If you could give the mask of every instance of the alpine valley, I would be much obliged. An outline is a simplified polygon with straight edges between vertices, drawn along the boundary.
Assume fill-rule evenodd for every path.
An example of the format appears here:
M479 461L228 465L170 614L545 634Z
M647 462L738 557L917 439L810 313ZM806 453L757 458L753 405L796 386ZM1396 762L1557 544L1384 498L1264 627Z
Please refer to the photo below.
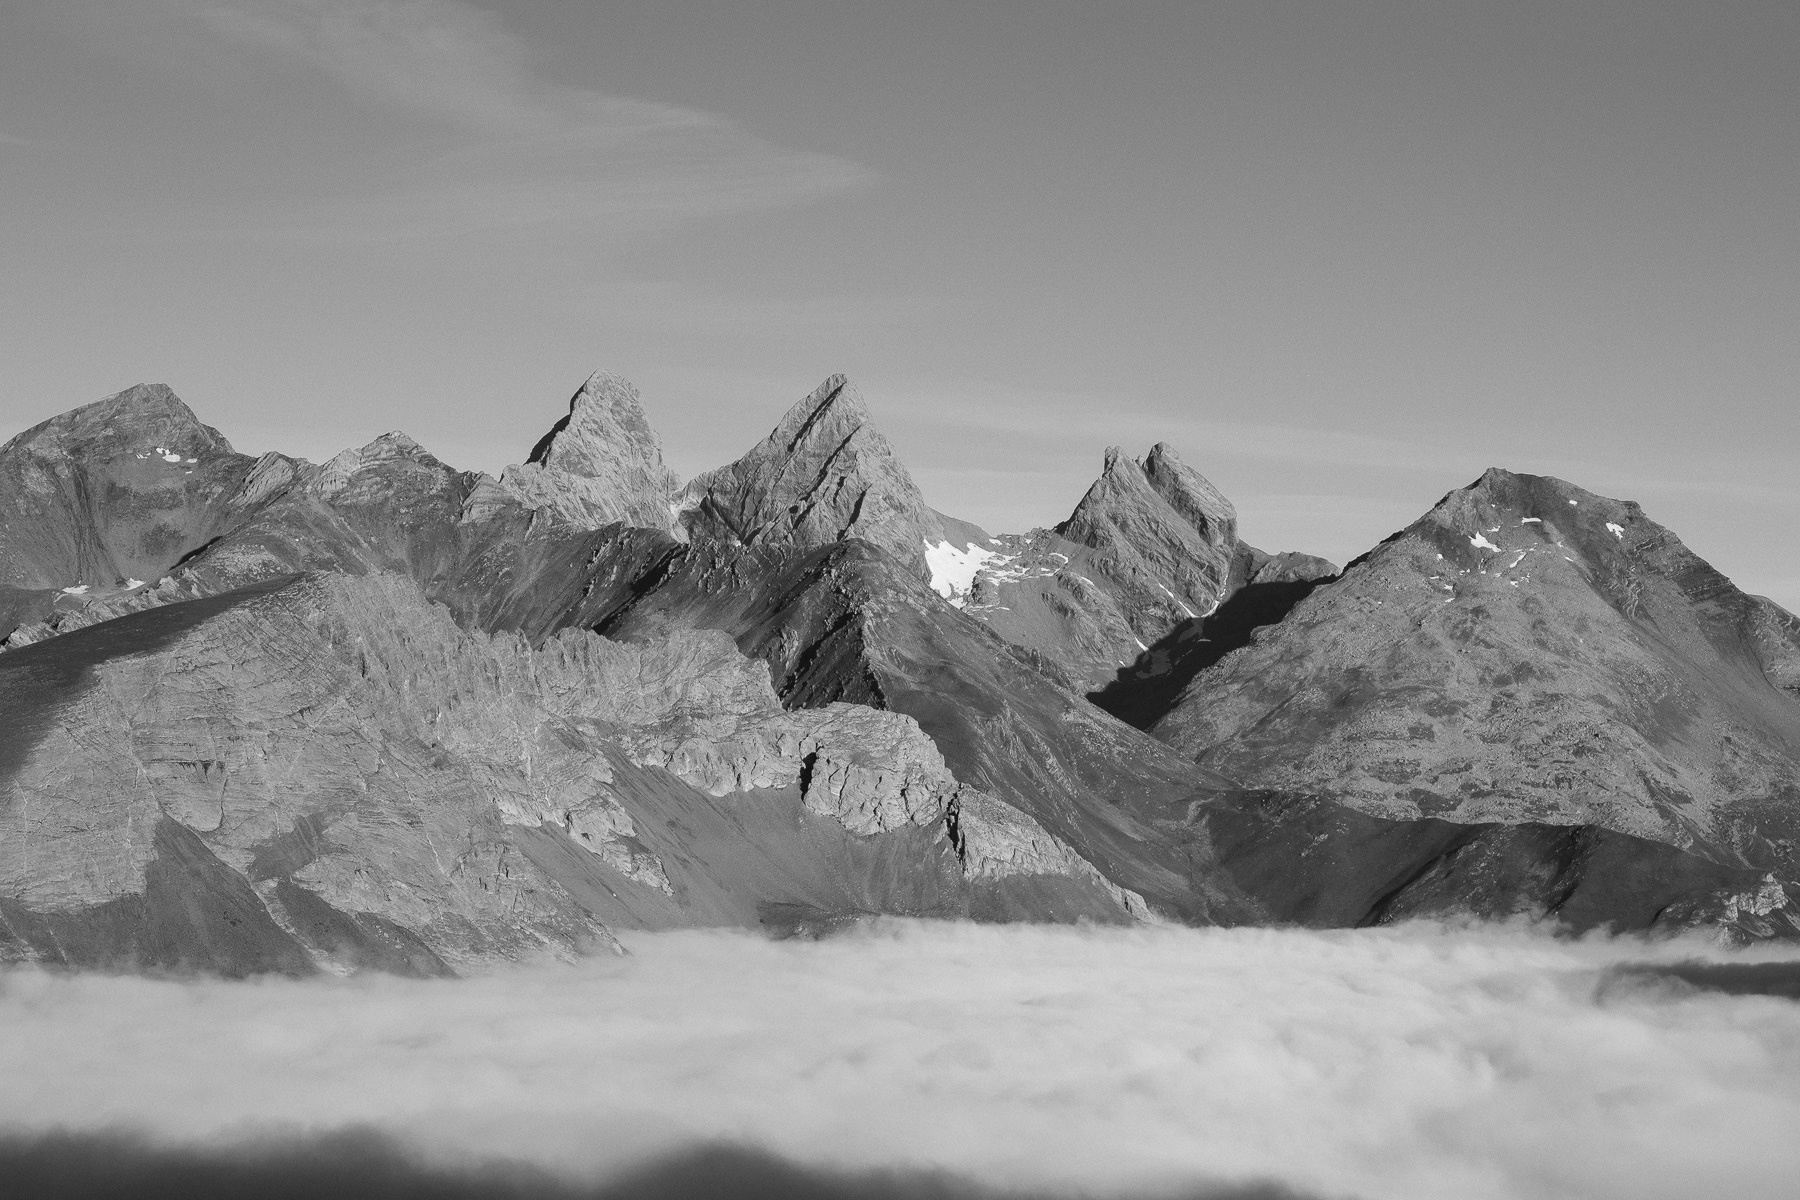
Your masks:
M813 936L874 913L997 921L1360 926L1416 917L1541 919L1570 930L1711 931L1730 941L1800 937L1800 619L1739 589L1637 508L1558 480L1491 470L1346 567L1244 543L1232 503L1167 445L1105 453L1102 473L1061 525L999 536L931 509L848 380L830 377L741 458L683 484L669 469L629 382L596 373L522 463L495 477L454 469L399 432L317 464L279 454L240 455L164 386L137 386L19 433L0 454L0 959L149 972L454 974L522 958L606 950L623 930L726 925Z

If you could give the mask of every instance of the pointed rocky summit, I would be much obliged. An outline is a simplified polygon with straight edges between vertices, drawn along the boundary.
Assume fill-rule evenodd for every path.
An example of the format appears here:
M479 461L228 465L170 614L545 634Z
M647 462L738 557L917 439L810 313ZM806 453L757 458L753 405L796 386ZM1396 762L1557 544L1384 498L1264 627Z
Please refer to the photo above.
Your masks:
M1214 608L1230 588L1232 565L1237 549L1237 514L1229 499L1199 473L1183 464L1169 445L1159 442L1142 461L1126 459L1115 446L1107 451L1103 473L1056 531L1062 538L1099 552L1098 568L1121 584L1155 592L1168 590L1190 617Z
M875 428L863 398L843 375L834 375L791 409L766 439L737 461L694 478L681 495L679 519L692 535L746 545L814 547L848 539L867 540L910 565L923 567L925 547L945 541L945 521L929 507L887 439Z
M680 482L663 462L660 441L643 414L637 389L623 378L606 372L594 372L571 399L569 413L538 442L525 464L508 467L498 483L528 508L547 510L576 528L597 529L614 522L671 531L670 501Z

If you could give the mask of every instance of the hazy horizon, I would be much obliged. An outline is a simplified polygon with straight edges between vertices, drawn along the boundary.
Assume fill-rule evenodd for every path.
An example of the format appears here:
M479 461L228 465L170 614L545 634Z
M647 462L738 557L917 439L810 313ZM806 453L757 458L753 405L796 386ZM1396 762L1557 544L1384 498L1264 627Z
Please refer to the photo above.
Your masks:
M1800 444L1799 93L1800 11L1781 3L1411 4L843 4L408 0L24 0L0 18L0 241L7 249L3 435L140 381L165 382L241 449L324 457L400 428L452 465L493 472L521 458L594 368L631 377L682 476L734 459L828 373L851 375L933 506L1000 532L1056 523L1098 473L1103 448L1168 442L1234 500L1248 541L1347 561L1495 465L1634 500L1742 587L1800 610L1793 447Z

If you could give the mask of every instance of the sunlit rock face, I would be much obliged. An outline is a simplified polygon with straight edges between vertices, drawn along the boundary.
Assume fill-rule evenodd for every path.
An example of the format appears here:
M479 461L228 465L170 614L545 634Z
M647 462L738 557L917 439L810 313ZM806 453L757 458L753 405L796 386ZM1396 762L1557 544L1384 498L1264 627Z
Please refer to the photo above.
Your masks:
M644 415L637 389L619 376L596 371L570 401L570 413L539 441L525 464L506 468L498 484L528 509L546 511L580 529L598 529L616 522L667 531L674 528L671 503L680 481L663 462L660 441Z
M1634 508L1554 481L1492 472L1348 568L1246 545L1231 503L1162 444L1138 461L1110 452L1101 478L1057 529L997 537L933 511L841 376L806 398L749 454L678 491L629 383L597 373L523 466L498 479L453 468L398 431L316 465L282 455L238 456L164 388L138 388L42 424L0 449L0 729L0 956L122 968L437 973L610 946L618 930L714 924L816 930L879 913L1033 921L1360 924L1443 914L1556 918L1575 928L1710 927L1737 938L1791 935L1800 622L1742 594Z
M931 510L888 440L876 428L861 393L842 375L833 375L788 411L768 437L736 462L699 475L684 488L679 501L679 520L689 533L741 545L808 549L850 539L866 540L909 566L923 566L923 547L947 541L945 519ZM981 533L964 523L950 522L957 534Z
M1800 623L1765 600L1745 595L1632 503L1604 498L1558 480L1491 470L1316 590L1250 644L1197 675L1152 732L1181 751L1249 785L1307 791L1389 817L1440 816L1462 821L1593 823L1783 872L1792 871L1800 823L1800 696L1792 686L1800 656Z

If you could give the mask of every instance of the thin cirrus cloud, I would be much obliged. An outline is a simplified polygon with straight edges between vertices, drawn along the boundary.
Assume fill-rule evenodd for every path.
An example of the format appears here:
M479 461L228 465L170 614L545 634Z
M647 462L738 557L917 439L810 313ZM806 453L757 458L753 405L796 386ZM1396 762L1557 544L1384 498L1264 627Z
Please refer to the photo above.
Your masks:
M445 238L585 223L597 233L635 232L701 217L797 204L857 190L874 179L868 168L835 156L783 148L716 114L555 82L536 72L525 44L490 13L459 0L208 0L154 0L163 16L233 54L269 57L298 68L396 124L392 173L346 184L341 192L267 227L233 231L355 243Z

